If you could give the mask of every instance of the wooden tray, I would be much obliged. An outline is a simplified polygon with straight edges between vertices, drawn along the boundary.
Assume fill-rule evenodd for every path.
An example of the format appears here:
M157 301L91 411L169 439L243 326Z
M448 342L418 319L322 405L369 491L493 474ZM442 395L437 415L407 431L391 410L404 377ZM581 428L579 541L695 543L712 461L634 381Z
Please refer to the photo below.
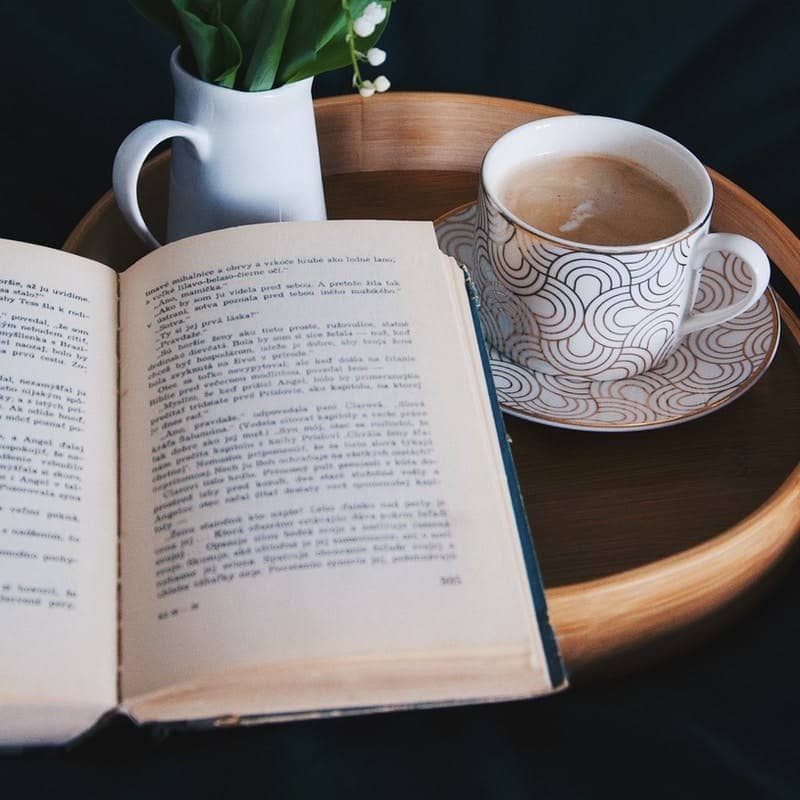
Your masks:
M704 637L728 621L781 571L800 530L800 391L799 322L783 303L784 339L768 374L744 397L713 415L675 428L622 435L566 431L506 418L542 569L552 622L573 679L636 665ZM480 162L488 146L505 131L528 120L567 112L534 104L473 96L395 92L363 101L357 95L327 99L315 103L330 218L432 218L475 197ZM713 226L757 239L796 288L800 290L800 242L775 216L730 181L712 172L717 194ZM143 253L139 244L122 220L109 192L95 205L70 236L64 248L122 269ZM168 152L149 161L140 181L141 204L155 232L163 232L167 192Z

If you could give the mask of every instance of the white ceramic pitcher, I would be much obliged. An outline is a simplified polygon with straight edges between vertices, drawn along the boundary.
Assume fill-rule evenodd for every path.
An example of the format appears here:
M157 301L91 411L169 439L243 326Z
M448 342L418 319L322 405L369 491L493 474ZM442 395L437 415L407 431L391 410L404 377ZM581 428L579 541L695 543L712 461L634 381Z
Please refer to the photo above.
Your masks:
M160 244L145 224L137 199L137 183L140 169L153 147L173 137L167 229L168 242L215 229L256 222L294 220L324 220L326 216L310 78L264 92L244 92L207 83L191 75L180 65L180 50L173 51L170 64L175 91L175 120L156 120L141 125L126 138L117 152L113 172L113 185L117 203L126 220L145 243L154 248Z

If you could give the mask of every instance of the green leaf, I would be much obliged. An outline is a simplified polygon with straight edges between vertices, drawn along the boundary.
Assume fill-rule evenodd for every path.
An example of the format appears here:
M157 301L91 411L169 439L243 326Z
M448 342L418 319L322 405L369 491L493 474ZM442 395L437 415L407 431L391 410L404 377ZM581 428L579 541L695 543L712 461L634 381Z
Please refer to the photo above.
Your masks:
M317 17L323 22L322 29L317 33L314 57L289 61L281 64L278 79L280 84L296 81L343 67L351 63L350 49L346 40L346 20L341 12L336 20L332 17ZM392 3L386 3L387 16L370 37L356 40L357 49L364 52L375 45L380 38L388 23ZM350 8L355 19L359 16L371 0L351 0Z
M276 77L276 85L282 85L289 82L286 76L300 69L302 65L314 62L316 56L318 33L323 20L330 18L333 9L337 9L342 17L341 0L296 0L291 23L285 39L284 49Z
M342 0L131 0L132 5L146 18L177 37L185 51L193 57L199 78L223 86L253 91L261 91L349 65L352 57L346 40L347 20L342 8ZM356 47L363 52L376 44L386 26L393 0L378 0L387 9L387 16L371 37L356 40ZM355 19L362 14L370 0L349 0L349 9Z
M346 18L343 13L341 5L341 0L340 0L329 5L325 13L320 13L319 20L318 33L315 44L315 50L319 51L329 42L337 36L344 36L346 32ZM351 12L355 10L355 19L363 9L355 7L351 2ZM360 5L366 6L366 2Z
M264 0L221 0L221 15L224 22L230 27L237 39L242 51L242 61L237 76L236 89L246 89L244 78L251 59L253 50L261 29L264 6Z
M242 51L236 36L228 25L222 20L220 0L172 0L189 46L194 57L199 77L203 80L233 89L242 61Z
M245 87L250 91L261 91L273 88L296 4L296 0L265 0L259 34L252 49L244 80Z
M270 0L221 0L221 17L231 27L239 42L246 60L251 52L261 28L265 5Z

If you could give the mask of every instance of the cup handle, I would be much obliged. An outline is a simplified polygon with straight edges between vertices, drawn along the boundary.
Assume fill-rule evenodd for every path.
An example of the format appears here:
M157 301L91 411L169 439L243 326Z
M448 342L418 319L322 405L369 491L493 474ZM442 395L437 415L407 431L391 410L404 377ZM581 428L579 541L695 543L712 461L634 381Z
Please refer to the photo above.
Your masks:
M741 314L754 305L767 289L770 276L770 265L766 254L760 246L751 240L738 234L722 233L705 234L697 243L692 250L689 261L689 267L696 274L692 299L696 293L700 274L706 258L709 254L721 251L730 252L742 259L747 266L753 278L753 282L746 296L740 300L713 311L693 313L688 309L679 331L681 337L708 327L721 324Z
M210 149L210 140L208 134L200 128L184 123L172 120L157 120L143 124L129 134L118 149L113 166L113 189L118 206L125 219L143 242L153 249L161 246L145 223L138 203L137 192L138 177L145 160L151 151L161 142L174 137L186 138L193 146L199 158L204 161L208 156Z

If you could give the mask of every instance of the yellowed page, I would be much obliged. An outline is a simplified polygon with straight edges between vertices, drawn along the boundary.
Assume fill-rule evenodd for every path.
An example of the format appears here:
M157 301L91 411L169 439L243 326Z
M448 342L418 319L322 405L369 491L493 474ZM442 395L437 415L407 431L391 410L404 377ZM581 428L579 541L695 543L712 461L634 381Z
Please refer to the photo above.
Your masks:
M116 704L117 632L117 373L116 365L117 277L113 271L91 261L46 248L2 240L0 244L0 655L0 742L58 741L75 735Z
M549 687L489 408L477 361L461 278L452 262L443 265L430 223L341 222L250 226L175 243L148 257L121 276L122 423L122 696L128 698L224 672L271 664L390 658L395 654L524 653L530 666L529 689Z

